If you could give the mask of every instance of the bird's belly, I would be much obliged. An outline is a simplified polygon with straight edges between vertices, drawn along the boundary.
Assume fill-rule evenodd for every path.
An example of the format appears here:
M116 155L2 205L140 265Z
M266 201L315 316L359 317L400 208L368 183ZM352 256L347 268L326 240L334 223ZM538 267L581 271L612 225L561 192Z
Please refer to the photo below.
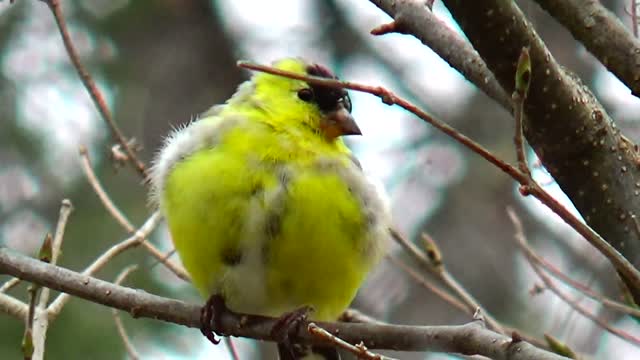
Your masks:
M310 305L316 309L311 316L319 320L331 320L336 318L347 308L373 262L367 255L368 241L367 222L362 205L346 183L338 174L295 164L250 167L245 159L213 151L203 151L177 164L167 181L163 197L163 207L176 248L195 285L203 295L221 294L230 309L239 312L276 316L304 305Z
M295 256L282 261L272 262L259 260L254 263L245 263L226 269L220 290L232 310L244 313L250 313L276 317L305 305L311 305L314 309L311 317L318 320L335 320L350 304L365 275L365 265L358 259L358 255L353 254L344 258L338 257L336 253L299 248L301 249L283 249L275 251L286 251L286 255Z

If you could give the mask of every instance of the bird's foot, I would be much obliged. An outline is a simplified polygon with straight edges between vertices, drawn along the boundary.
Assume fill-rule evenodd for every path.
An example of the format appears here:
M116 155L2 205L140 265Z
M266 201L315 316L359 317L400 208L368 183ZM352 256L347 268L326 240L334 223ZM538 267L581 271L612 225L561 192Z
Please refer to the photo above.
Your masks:
M308 315L313 311L313 308L309 306L304 306L284 314L278 318L271 331L271 335L279 344L279 350L282 359L284 354L289 353L291 359L298 359L300 356L301 349L297 349L290 341L290 334L296 333L302 322L306 320Z
M201 308L200 321L200 331L207 339L215 345L219 344L220 340L216 338L216 335L221 336L226 336L218 329L221 329L221 316L224 312L228 312L229 310L226 305L224 299L219 295L213 294L207 301L205 305Z

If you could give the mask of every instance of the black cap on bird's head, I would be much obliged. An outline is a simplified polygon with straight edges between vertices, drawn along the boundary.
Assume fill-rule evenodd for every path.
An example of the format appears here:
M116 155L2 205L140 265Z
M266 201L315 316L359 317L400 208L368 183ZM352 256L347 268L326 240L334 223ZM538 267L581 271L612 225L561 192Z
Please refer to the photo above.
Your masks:
M320 124L320 129L327 138L333 139L339 136L348 135L362 135L360 130L351 114L352 107L350 97L345 89L321 85L309 84L309 88L298 90L298 96L301 100L315 103L318 107L324 116ZM308 75L332 79L338 79L329 69L321 65L314 64L306 66L306 71Z
M252 91L250 95L255 96L258 104L272 112L277 111L278 115L265 118L265 121L286 123L292 121L301 122L308 128L332 142L342 135L362 135L360 130L351 114L352 107L350 98L346 90L342 88L298 80L265 71L255 74L251 83L256 91ZM273 63L273 68L287 72L329 79L338 79L329 69L321 65L308 62L300 58L286 58ZM241 101L246 101L247 93L239 90L234 97ZM247 67L256 70L260 70L255 67Z

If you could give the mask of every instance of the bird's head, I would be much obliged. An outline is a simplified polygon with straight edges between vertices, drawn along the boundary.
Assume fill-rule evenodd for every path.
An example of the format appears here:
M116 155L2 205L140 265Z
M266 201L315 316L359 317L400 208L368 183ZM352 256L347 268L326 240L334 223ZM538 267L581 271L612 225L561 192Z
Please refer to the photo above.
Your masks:
M256 73L251 81L255 87L253 94L258 106L271 113L269 117L275 126L284 127L305 128L324 137L327 141L333 141L337 138L344 135L360 135L361 132L351 114L351 102L346 90L327 86L315 85L302 81L264 73ZM286 59L275 62L274 67L283 70L300 74L336 79L338 78L323 65L311 64L297 58L295 59Z

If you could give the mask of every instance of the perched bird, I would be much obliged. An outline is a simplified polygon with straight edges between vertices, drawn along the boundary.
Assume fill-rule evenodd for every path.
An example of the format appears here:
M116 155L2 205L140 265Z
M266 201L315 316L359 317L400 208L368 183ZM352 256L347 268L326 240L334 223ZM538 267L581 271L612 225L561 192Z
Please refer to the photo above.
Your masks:
M309 318L321 321L334 321L348 307L367 274L382 256L389 235L390 217L383 195L364 175L357 160L342 141L342 135L361 135L352 115L350 98L344 89L321 86L264 73L256 73L250 80L240 85L236 93L223 105L214 106L191 123L172 132L155 158L152 174L152 199L165 215L176 250L195 285L204 297L219 296L230 311L278 317L304 306L312 306ZM284 59L273 64L276 68L297 73L329 78L336 78L327 68L298 59ZM280 357L297 358L299 354L285 354Z

